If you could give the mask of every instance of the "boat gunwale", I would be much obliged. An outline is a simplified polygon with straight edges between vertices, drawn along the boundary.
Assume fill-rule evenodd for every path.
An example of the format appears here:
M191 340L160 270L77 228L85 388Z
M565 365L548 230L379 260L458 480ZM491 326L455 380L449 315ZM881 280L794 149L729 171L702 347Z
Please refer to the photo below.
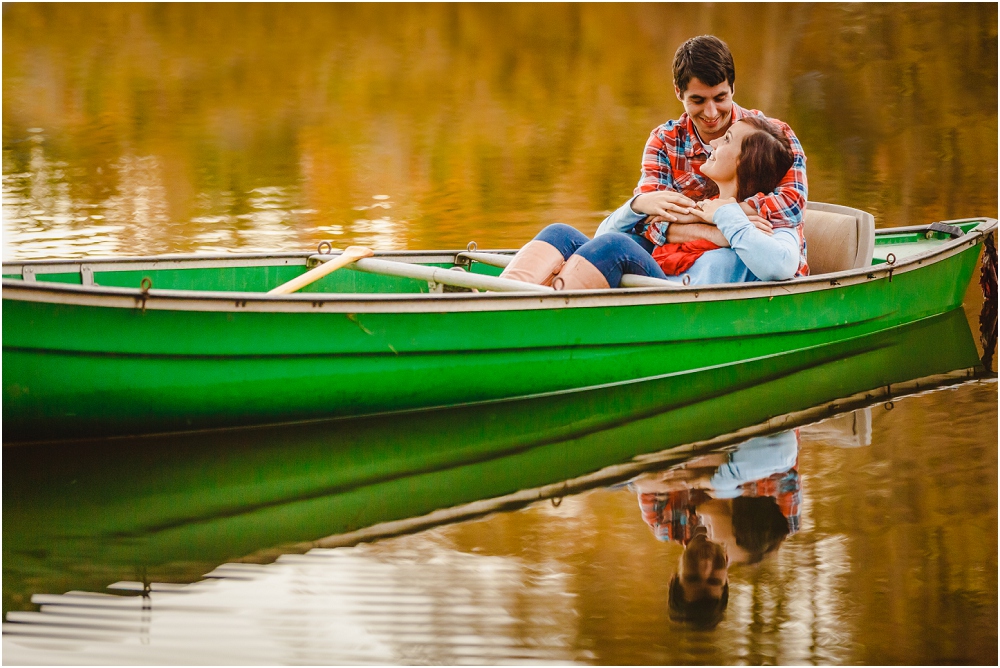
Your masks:
M986 217L969 217L942 223L982 221L968 233L892 264L886 263L781 281L668 287L647 287L560 291L549 294L530 292L482 293L298 293L272 296L262 292L210 291L128 288L2 279L3 299L73 305L171 311L356 313L363 312L450 312L630 306L748 299L799 294L850 286L914 271L954 256L979 243L997 229L997 219ZM158 256L88 260L25 261L5 264L3 268L19 266L64 266L68 268L111 263L178 263L190 268L192 263L224 261L226 266L279 266L300 258L304 264L315 252L209 256ZM454 259L462 250L452 251L389 251L377 253L376 257L433 258ZM926 227L876 229L877 236L916 232ZM260 260L282 260L272 265L261 265Z
M110 256L106 257L21 260L12 259L2 263L2 274L20 271L25 267L64 269L68 272L78 272L83 267L90 265L117 265L176 264L185 268L213 268L231 266L287 266L290 260L302 260L304 265L311 257L318 255L317 251L287 251L268 253L227 253L215 254L193 253L166 254L146 256ZM439 249L435 250L376 250L374 257L407 259L412 258L418 263L432 263L438 258L447 263L468 250ZM874 229L875 237L924 232L930 230L930 224ZM998 220L987 217L966 217L938 222L945 224L959 224L979 221L979 225L964 236L980 231L984 223L994 223L983 229L993 231ZM514 254L518 249L476 249L475 253ZM129 271L126 266L114 270Z

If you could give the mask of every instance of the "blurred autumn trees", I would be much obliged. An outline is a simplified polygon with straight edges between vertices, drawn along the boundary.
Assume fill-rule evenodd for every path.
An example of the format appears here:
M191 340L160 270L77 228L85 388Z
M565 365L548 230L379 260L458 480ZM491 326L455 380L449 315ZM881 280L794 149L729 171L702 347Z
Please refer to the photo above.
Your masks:
M520 243L544 223L562 219L589 232L632 191L645 138L654 126L682 112L671 88L670 65L674 48L689 36L711 32L728 41L737 60L736 100L791 123L809 155L810 198L866 208L885 226L997 212L997 7L991 4L640 4L446 4L61 4L19 3L3 5L3 174L31 174L30 129L44 129L42 148L74 203L100 204L124 193L122 159L156 158L145 178L159 181L164 217L177 227L160 251L183 250L187 222L214 215L215 225L254 224L249 193L256 188L284 188L300 214L279 219L309 239L318 225L351 226L373 194L390 194L401 248L451 247L472 238L496 247ZM28 188L10 180L4 191Z

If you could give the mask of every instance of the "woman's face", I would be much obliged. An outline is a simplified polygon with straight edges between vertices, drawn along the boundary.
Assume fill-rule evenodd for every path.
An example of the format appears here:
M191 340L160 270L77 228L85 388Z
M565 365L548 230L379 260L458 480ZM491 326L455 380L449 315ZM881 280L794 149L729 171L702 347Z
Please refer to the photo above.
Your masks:
M746 136L754 132L754 128L747 123L735 122L723 136L710 142L713 151L707 162L701 168L701 173L717 183L723 183L733 181L736 177L736 170L743 141Z

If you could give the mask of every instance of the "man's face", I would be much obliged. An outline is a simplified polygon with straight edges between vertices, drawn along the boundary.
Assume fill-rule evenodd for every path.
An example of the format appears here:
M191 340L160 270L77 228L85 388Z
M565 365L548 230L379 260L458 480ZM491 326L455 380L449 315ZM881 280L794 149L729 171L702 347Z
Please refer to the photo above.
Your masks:
M685 550L681 558L678 576L685 600L690 602L706 597L717 599L722 597L724 587L728 580L727 562L725 550L722 546L709 540L703 528L699 528Z
M697 78L692 78L683 94L675 85L675 94L682 103L702 139L707 142L722 137L732 122L733 90L727 80L710 88Z

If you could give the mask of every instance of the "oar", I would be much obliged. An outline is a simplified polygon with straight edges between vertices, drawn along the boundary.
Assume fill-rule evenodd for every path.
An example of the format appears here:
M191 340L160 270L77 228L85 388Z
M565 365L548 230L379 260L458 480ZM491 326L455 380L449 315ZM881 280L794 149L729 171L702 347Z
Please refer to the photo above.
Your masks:
M338 269L353 263L360 259L372 256L374 254L371 248L356 246L349 246L337 258L329 260L307 272L271 290L266 294L291 294Z

